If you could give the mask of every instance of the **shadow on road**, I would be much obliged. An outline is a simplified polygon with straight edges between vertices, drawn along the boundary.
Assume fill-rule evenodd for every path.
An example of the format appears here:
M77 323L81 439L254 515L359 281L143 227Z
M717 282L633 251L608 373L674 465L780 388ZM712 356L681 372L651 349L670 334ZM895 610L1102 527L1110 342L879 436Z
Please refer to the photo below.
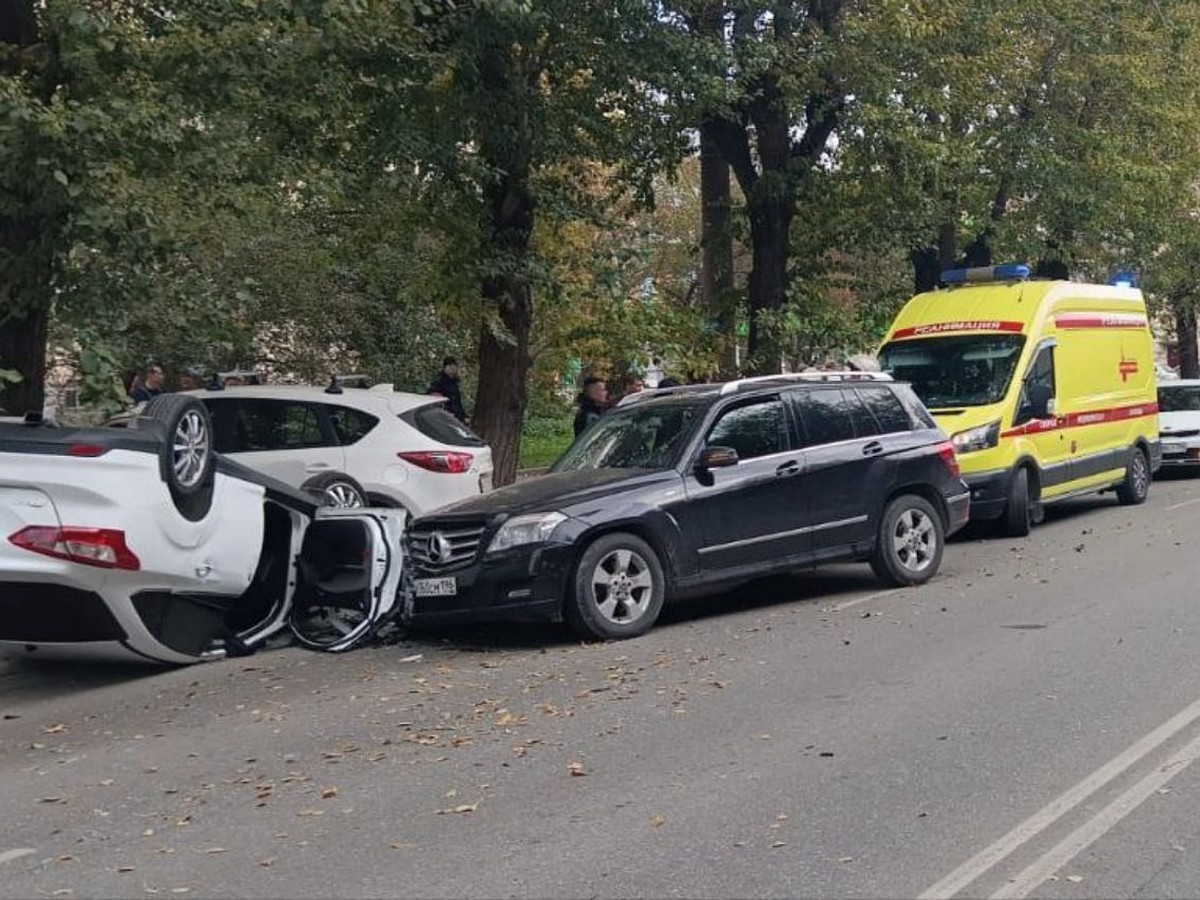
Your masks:
M8 654L0 656L0 711L4 708L6 702L19 698L22 702L105 687L114 684L131 682L155 676L169 670L159 666L131 664L57 661Z
M865 564L803 571L760 579L733 589L710 595L682 600L666 606L655 628L661 628L775 606L785 603L815 601L835 603L847 595L886 590ZM417 642L424 642L463 652L486 652L498 650L534 650L570 646L580 641L564 624L544 623L492 623L470 626L445 627L437 630L412 632L408 637Z

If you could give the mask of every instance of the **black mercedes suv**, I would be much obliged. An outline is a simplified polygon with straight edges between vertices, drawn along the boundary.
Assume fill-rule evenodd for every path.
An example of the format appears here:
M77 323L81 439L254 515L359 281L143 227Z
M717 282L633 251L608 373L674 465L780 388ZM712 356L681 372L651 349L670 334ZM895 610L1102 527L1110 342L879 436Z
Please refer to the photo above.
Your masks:
M405 619L413 624L482 619L563 619L587 638L627 638L646 632L654 623L665 601L692 596L769 574L836 560L868 560L879 577L893 586L927 582L939 568L946 536L967 523L969 498L950 443L909 387L878 374L821 372L643 392L624 401L582 433L548 473L445 508L411 521L406 538Z

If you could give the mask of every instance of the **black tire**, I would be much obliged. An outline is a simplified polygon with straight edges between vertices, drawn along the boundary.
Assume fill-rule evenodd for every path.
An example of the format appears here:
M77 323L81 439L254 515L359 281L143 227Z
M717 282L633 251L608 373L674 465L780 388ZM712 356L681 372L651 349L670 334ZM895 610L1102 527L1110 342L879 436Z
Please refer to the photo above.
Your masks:
M1151 478L1150 464L1144 451L1140 447L1136 447L1131 450L1124 480L1118 485L1116 492L1120 503L1124 505L1140 505L1147 499Z
M626 639L644 634L653 626L663 607L666 587L664 573L657 554L644 540L630 533L613 533L599 537L585 548L576 565L573 588L565 603L565 616L572 629L584 639Z
M1004 533L1013 537L1023 537L1030 534L1037 514L1037 502L1033 496L1028 467L1022 466L1014 473L1010 487L1009 495L1001 521Z
M324 473L308 480L302 486L302 490L310 494L322 506L338 508L360 508L368 505L366 492L356 480L347 475L339 473Z
M143 412L146 417L162 425L164 438L160 451L160 470L178 511L190 520L197 521L206 515L211 506L216 461L211 418L205 405L196 398L178 394L161 394L151 399Z
M905 494L892 499L886 506L880 521L875 550L871 559L871 567L879 578L890 585L899 587L924 583L934 576L940 567L945 541L945 531L941 516L929 501L917 494Z

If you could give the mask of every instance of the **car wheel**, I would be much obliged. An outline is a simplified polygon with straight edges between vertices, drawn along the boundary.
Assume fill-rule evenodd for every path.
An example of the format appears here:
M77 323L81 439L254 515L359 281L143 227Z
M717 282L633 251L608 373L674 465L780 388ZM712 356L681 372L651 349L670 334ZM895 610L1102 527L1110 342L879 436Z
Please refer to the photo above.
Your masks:
M320 505L338 508L360 508L367 505L365 492L359 483L349 476L337 473L326 473L310 479L302 485L302 489L314 497Z
M177 508L184 516L194 521L206 515L211 504L215 465L215 455L213 450L211 418L205 405L195 398L176 394L164 394L154 397L148 404L143 415L163 425L165 438L160 454L161 471Z
M1024 465L1014 473L1003 517L1004 532L1009 536L1022 537L1029 534L1035 521L1035 500L1032 494L1032 486L1030 482L1028 469Z
M651 628L661 612L665 597L665 577L657 554L643 539L629 533L615 533L599 537L584 549L576 567L573 590L566 603L566 618L576 634L589 639L623 639L641 635Z
M916 494L906 494L893 499L885 508L880 522L875 551L871 561L872 568L880 579L894 586L907 586L926 582L937 572L942 557L944 542L944 529L940 515L928 501Z
M1116 492L1121 505L1139 505L1147 499L1151 478L1150 466L1145 453L1141 448L1134 448L1131 452L1124 479L1117 488Z

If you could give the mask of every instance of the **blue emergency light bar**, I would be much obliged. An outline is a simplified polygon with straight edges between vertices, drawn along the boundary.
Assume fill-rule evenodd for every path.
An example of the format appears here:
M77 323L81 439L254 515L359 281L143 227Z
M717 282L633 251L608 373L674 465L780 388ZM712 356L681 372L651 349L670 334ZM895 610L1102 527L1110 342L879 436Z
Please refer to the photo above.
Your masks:
M1031 273L1030 266L1022 264L1004 264L986 267L978 267L944 270L941 274L941 282L948 285L970 283L1022 280L1029 278Z
M1137 287L1137 278L1134 272L1126 270L1122 270L1115 273L1110 280L1109 285L1113 286L1131 288Z

